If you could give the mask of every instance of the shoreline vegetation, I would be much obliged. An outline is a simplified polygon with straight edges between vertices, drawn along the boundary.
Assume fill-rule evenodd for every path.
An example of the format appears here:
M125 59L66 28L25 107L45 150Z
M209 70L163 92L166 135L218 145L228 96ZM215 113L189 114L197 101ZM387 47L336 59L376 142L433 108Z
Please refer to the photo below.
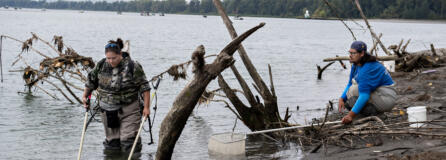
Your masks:
M157 13L183 14L202 15L218 15L217 11L214 6L212 0L192 0L188 2L185 0L165 0L161 1L147 0L140 0L121 2L123 1L110 2L102 1L98 2L86 1L63 1L48 2L45 0L1 0L0 7L4 8L8 7L14 9L14 8L61 9L95 11L137 12L138 13L146 12ZM259 0L255 1L251 0L226 0L221 3L229 15L237 15L251 17L292 18L304 19L304 14L307 9L309 11L311 19L322 19L335 20L338 14L340 18L350 18L357 19L361 18L358 11L354 9L354 4L347 1L337 0L326 1L336 8L334 13L323 0ZM390 0L386 1L366 0L361 3L367 17L374 19L395 19L442 20L446 19L446 0L413 0L409 1L405 0Z

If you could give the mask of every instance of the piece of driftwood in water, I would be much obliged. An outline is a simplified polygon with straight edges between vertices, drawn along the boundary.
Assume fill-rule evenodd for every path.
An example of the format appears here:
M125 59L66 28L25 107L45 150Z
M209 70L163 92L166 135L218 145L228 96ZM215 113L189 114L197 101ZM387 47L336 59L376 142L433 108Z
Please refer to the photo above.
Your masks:
M194 75L192 79L177 96L169 112L161 123L159 134L159 145L157 149L156 159L159 160L171 159L172 154L176 143L189 117L206 88L209 83L219 75L222 71L230 66L235 62L232 56L239 47L242 41L258 29L264 26L264 22L256 26L235 39L225 47L211 64L205 64L204 57L205 52L203 46L199 46L192 55L192 57L194 68Z
M349 60L351 59L347 56L340 56L338 57L326 58L322 60L325 62L337 61L341 60L341 61L345 60ZM396 56L381 56L377 57L377 60L380 61L390 61L398 59L398 57Z
M258 96L254 96L246 82L239 73L235 67L231 66L233 72L243 91L243 94L248 101L249 105L244 104L237 96L234 91L226 82L223 76L219 76L219 84L226 96L234 106L243 123L252 131L261 130L286 126L289 124L285 121L291 116L287 112L283 118L280 117L278 109L277 100L272 79L271 67L269 65L270 75L270 89L263 80L248 56L243 46L241 44L238 51L242 61L254 83L253 86L263 100L262 104ZM237 34L233 26L222 5L220 0L213 0L214 4L224 23L230 35L233 39L237 37Z
M340 60L338 61L343 68L343 69L347 69L346 65L341 61L343 60ZM337 54L336 57L339 57Z
M78 54L74 49L67 47L64 53L62 53L64 46L61 36L54 36L54 42L57 47L44 40L38 36L34 33L32 33L32 37L25 41L21 41L15 38L9 36L1 35L2 38L6 38L22 43L22 47L17 59L12 63L12 67L13 66L20 61L24 63L26 67L23 71L23 75L22 77L26 84L25 85L30 92L32 87L36 86L35 84L41 81L45 81L57 88L66 99L71 103L74 102L54 83L49 83L53 81L48 78L54 78L60 81L65 88L80 105L82 103L80 98L76 96L76 95L71 88L72 87L79 90L84 90L82 88L78 87L70 80L66 80L64 75L68 72L68 76L74 77L81 82L85 82L86 78L81 71L86 71L94 67L94 63L91 57L85 57ZM30 64L26 62L24 52L28 52L29 50L33 51L45 58L40 62L39 70L32 68ZM49 47L57 53L57 57L51 57L47 55L33 47L33 41L42 41ZM50 96L54 98L56 94L51 94L48 92L54 90L45 90L41 85L41 90ZM75 77L78 76L79 78Z
M322 74L324 70L334 63L336 62L331 62L329 63L323 67L322 68L318 65L317 64L318 74L318 79L321 80L322 78Z

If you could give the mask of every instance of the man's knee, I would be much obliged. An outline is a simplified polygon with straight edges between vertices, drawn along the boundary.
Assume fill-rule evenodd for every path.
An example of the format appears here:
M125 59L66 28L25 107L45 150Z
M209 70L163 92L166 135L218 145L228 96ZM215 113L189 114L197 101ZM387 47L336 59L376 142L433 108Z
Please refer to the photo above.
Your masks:
M346 110L347 108L350 112L356 102L358 98L358 96L353 96L349 98L348 98L345 104L344 103Z

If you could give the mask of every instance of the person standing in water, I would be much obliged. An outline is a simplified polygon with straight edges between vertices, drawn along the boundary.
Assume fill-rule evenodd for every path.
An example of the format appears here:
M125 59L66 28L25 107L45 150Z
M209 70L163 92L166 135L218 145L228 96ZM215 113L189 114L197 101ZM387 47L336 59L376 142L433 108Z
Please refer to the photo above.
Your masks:
M105 47L105 58L98 62L91 72L89 72L82 99L84 104L84 107L88 109L87 100L93 90L97 90L98 94L99 107L102 112L101 117L105 130L105 140L103 143L106 150L121 150L125 152L131 148L136 138L138 138L138 145L137 150L141 150L141 141L140 137L136 137L141 121L141 110L139 97L141 93L144 100L143 107L142 116L147 117L150 113L150 87L142 67L138 62L132 60L128 53L120 51L123 47L123 42L119 37L116 41L110 40Z

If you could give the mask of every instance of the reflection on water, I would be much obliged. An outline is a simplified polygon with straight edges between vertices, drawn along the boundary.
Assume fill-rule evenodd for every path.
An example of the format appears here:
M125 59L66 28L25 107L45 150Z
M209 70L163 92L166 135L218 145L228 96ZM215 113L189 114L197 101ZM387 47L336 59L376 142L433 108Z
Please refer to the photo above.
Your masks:
M80 14L76 11L36 10L26 9L15 11L0 9L0 34L6 34L23 40L30 37L30 32L35 32L44 39L51 40L54 35L64 36L64 42L82 55L91 56L97 61L104 57L103 48L107 41L119 37L131 41L131 56L143 65L148 78L161 73L172 65L187 61L195 48L201 44L205 45L207 54L217 53L231 40L219 16L209 16L205 19L200 16L184 15L148 16L140 16L136 13L125 13L121 15L111 12L88 12ZM323 109L327 100L338 98L347 80L349 70L344 70L338 65L334 64L324 72L323 80L316 80L317 72L315 65L322 64L321 59L345 53L352 40L349 33L339 21L306 20L271 18L252 18L234 22L235 29L240 33L262 22L266 22L266 26L256 32L243 43L252 61L263 78L268 82L267 64L271 63L278 101L280 114L284 115L286 108L290 106L290 123L303 123L324 114ZM0 153L3 159L74 159L77 154L83 121L84 111L81 106L67 103L61 95L56 96L62 100L57 101L38 90L33 90L33 95L16 93L25 89L19 72L4 72L4 83L0 83ZM283 144L271 141L261 136L248 137L245 157L222 157L208 154L207 141L212 134L232 131L235 116L223 104L212 103L207 106L196 107L175 147L173 159L296 159L303 155L296 144L288 143ZM438 48L445 47L446 25L442 22L418 21L386 21L370 20L376 32L383 33L383 42L387 45L400 43L401 38L413 40L407 50L412 51L428 49L431 42ZM148 133L142 132L143 148L139 159L152 159L155 154L158 141L159 126L176 96L187 82L183 81L174 82L166 76L158 91L158 109L153 130L155 145L146 145L150 141ZM91 122L85 137L83 153L84 159L121 159L126 156L121 153L111 154L104 154L102 143L104 136L102 123ZM21 44L4 39L2 56L4 71L15 69L21 65L10 66L20 51ZM371 44L370 34L352 25L357 37ZM239 58L235 53L236 66L249 83L249 76ZM25 53L24 57L28 59L28 63L36 65L42 58L33 53ZM235 87L239 86L230 71L224 71L223 76L227 77L228 82ZM50 52L42 42L36 42L33 46L40 49L45 53ZM239 121L234 132L246 132L249 130ZM207 89L211 90L218 88L217 82L212 82ZM75 91L78 96L82 95L81 91ZM57 92L53 87L48 90ZM300 109L295 109L298 104Z

